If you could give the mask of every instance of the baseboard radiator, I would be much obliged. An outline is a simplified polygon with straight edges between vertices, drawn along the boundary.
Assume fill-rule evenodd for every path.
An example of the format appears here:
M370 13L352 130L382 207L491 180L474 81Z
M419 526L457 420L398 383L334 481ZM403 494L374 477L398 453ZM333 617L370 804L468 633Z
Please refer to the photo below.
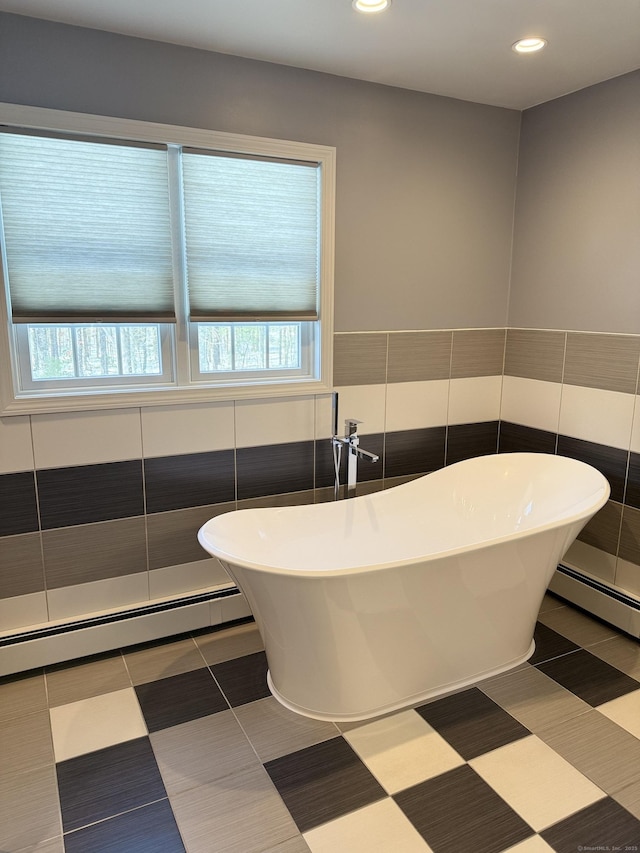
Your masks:
M635 638L640 638L640 599L560 563L548 589L553 593L606 622L615 626Z
M0 677L104 652L205 628L222 626L251 617L251 612L243 596L235 586L182 596L160 602L142 605L119 611L93 615L64 622L17 631L0 636ZM640 600L593 578L560 564L548 589L556 595L620 629L634 638L640 638Z
M0 636L0 676L31 670L54 664L204 628L222 626L251 616L251 612L243 596L234 585L221 589L180 596L159 602L153 602L114 612L107 612L7 633Z

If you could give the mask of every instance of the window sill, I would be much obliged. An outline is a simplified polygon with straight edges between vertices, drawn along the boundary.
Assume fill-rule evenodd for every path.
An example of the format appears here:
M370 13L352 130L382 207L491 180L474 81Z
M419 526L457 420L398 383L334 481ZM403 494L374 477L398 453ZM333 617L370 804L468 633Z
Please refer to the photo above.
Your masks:
M24 415L160 406L184 405L194 403L226 402L236 400L317 395L331 392L333 387L322 380L308 380L226 386L168 387L145 390L136 389L115 391L111 390L76 393L72 392L42 395L41 396L4 394L0 408L0 417Z

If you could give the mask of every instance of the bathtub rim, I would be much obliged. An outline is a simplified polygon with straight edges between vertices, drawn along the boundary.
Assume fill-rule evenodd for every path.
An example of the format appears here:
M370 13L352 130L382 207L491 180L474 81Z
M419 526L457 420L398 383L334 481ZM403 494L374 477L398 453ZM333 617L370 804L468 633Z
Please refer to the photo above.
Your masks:
M568 528L596 514L609 500L611 488L605 476L592 465L572 458L553 454L518 452L503 455L513 457L525 457L533 459L562 459L590 469L602 478L601 495L595 499L598 490L594 490L594 501L571 515L562 515L546 523L469 543L456 547L434 551L397 560L343 567L313 568L291 568L244 559L237 554L228 552L209 540L207 526L212 526L226 515L248 514L257 515L268 513L307 510L327 505L344 504L344 501L335 502L331 501L325 504L299 505L280 507L261 507L232 510L209 519L198 531L198 540L205 551L219 559L233 578L233 567L265 574L314 579L320 579L370 573L408 566L479 551L505 542L524 539L556 529ZM419 476L408 482L394 486L388 490L348 499L349 504L374 500L383 494L413 486L415 482L468 463L476 459L494 458L503 454L491 454L479 457L473 457Z

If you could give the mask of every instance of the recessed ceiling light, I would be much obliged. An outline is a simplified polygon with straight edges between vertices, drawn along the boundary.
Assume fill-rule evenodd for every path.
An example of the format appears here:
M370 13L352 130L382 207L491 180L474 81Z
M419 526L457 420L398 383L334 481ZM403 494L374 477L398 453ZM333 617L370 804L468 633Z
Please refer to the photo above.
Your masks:
M361 12L372 13L381 12L388 8L391 4L391 0L352 0L352 5L354 9Z
M529 53L538 51L545 47L547 43L545 39L537 37L527 37L529 38L520 39L512 45L512 49L516 52L521 53Z

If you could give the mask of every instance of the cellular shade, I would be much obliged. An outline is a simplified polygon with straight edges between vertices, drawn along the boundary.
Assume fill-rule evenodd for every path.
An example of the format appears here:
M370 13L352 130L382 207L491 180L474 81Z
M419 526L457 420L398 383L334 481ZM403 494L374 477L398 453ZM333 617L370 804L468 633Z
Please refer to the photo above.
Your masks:
M214 154L185 149L182 156L187 278L191 319L198 321L234 320L241 321L278 319L311 320L318 318L319 239L319 165Z
M166 150L158 148L13 133L0 133L0 197L4 229L4 242L13 322L126 322L175 321L172 264L171 230Z

